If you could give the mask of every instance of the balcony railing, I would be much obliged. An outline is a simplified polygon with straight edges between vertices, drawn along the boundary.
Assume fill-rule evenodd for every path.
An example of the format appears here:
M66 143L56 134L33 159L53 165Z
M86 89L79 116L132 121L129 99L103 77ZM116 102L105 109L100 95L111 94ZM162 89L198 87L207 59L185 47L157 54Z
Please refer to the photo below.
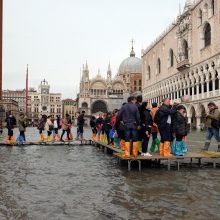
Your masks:
M190 67L190 64L188 59L185 59L183 60L177 64L177 70L180 71L182 70Z

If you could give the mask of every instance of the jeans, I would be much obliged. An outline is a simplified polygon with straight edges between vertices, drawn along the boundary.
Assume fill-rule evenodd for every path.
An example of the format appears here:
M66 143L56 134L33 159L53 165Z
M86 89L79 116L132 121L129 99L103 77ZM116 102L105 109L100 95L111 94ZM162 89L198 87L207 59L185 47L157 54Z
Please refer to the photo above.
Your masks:
M24 139L25 142L26 140L25 135L25 131L20 131L20 137L21 135Z
M149 136L147 134L146 136L146 132L143 136L142 150L142 153L147 153L148 149Z
M67 132L67 137L69 141L70 139L69 135L70 133L70 129L66 129L68 130L64 130L62 131L61 140L63 140L63 135L64 137L65 132Z
M220 142L219 129L217 128L208 128L207 133L206 140L210 142L213 136L214 136L214 137L219 144Z
M125 132L125 141L128 142L133 141L131 142L136 142L138 139L138 133L137 129L133 128L129 128L131 129L126 129Z

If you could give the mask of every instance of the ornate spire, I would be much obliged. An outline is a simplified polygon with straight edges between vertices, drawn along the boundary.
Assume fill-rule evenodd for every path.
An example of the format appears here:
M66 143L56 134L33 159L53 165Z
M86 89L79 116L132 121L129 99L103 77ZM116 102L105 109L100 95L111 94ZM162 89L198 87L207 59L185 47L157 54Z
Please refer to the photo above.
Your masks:
M110 62L109 62L107 74L107 81L110 82L112 77L111 66L110 67Z
M132 45L132 49L130 53L130 57L135 57L134 46L133 48L134 44L134 40L132 39L131 41Z

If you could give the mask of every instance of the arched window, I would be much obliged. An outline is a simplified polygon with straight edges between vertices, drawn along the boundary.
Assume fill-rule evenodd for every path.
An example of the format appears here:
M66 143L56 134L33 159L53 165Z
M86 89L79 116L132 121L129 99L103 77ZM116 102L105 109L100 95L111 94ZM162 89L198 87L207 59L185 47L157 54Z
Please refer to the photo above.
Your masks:
M208 22L205 26L204 31L204 46L206 47L210 45L211 43L211 27L209 23Z
M210 8L211 12L211 16L213 16L215 13L215 1L213 0L211 0Z
M161 72L161 62L160 58L158 58L157 63L157 73L160 74Z
M172 49L170 49L169 55L170 67L173 67L174 63L174 54Z
M148 66L147 71L147 80L150 80L151 76L151 70L150 66Z
M203 19L202 10L200 9L198 13L198 19L199 25L201 25L203 21Z
M189 58L188 53L188 43L185 39L183 42L183 50L184 58L187 59Z

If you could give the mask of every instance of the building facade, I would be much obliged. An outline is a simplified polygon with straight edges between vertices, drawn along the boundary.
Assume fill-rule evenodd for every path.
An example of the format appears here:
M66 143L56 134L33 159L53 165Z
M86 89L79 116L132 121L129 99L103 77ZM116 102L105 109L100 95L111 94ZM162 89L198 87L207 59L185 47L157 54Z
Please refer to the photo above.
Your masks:
M74 120L76 112L78 111L77 100L76 98L76 100L70 99L65 99L63 100L62 101L62 115L64 118L66 113L67 113L71 116L72 120Z
M87 115L89 115L101 113L105 113L121 107L122 103L127 101L127 97L131 94L142 90L141 89L142 81L141 82L142 75L142 62L140 58L135 57L135 53L132 45L132 49L129 57L122 61L117 74L113 78L111 68L109 63L107 72L105 78L98 70L98 74L94 78L90 79L89 75L89 71L87 63L83 68L82 76L80 84L80 91L78 99L78 106L80 111L85 111Z
M19 106L17 101L8 99L6 100L2 100L2 102L1 102L3 106L4 110L4 114L0 117L3 118L3 122L4 122L8 113L11 112L11 113L16 119L17 121L19 118L19 114L20 114L19 110Z
M33 123L37 122L40 115L44 114L48 116L48 115L52 115L53 118L57 115L61 117L62 117L62 106L61 93L51 93L50 90L50 86L46 80L43 80L39 86L37 91L36 89L30 88L28 94L28 117Z
M19 103L18 104L19 111L24 113L25 112L26 98L26 90L24 89L22 90L3 90L3 100L13 100Z
M199 0L195 1L187 0L183 11L166 31L153 42L147 49L142 51L143 77L143 96L151 102L161 102L163 98L170 97L172 101L184 104L187 110L188 122L194 127L199 128L204 121L204 114L210 101L214 101L219 107L220 103L220 90L219 86L220 82L220 14L220 1L214 0ZM183 97L188 97L187 99Z

